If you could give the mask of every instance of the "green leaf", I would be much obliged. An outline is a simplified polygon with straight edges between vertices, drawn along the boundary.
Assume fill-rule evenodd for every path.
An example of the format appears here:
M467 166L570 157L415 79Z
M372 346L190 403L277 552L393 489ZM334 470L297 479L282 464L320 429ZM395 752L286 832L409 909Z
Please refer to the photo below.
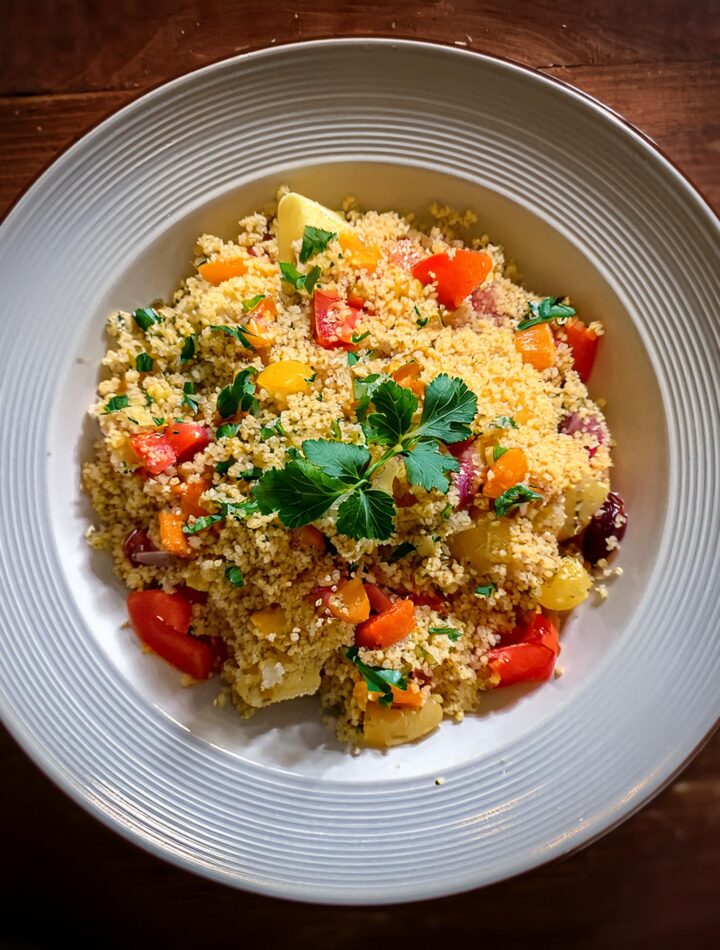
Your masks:
M260 435L261 441L265 441L273 436L287 436L287 433L282 424L279 416L274 422L267 425L262 426Z
M363 427L368 440L380 444L397 445L410 428L413 416L418 407L418 399L410 389L399 386L394 380L386 380L375 389L371 397L376 411L368 416Z
M407 541L400 544L387 559L387 564L393 564L415 551L416 551L416 546L410 542Z
M278 513L281 523L290 528L302 527L321 517L337 499L347 492L347 485L323 473L305 459L295 459L287 464L284 469L273 469L265 472L254 488L253 493L263 514Z
M493 461L497 461L510 449L498 445L494 445L492 453Z
M240 473L236 476L237 478L248 482L257 480L262 476L263 470L258 467L254 466L253 467Z
M365 490L357 488L339 505L336 526L338 532L356 540L366 539L388 540L394 531L394 518L396 510L392 496L385 492L373 489Z
M494 582L486 585L481 585L475 588L474 593L478 596L488 598L497 588Z
M355 353L351 351L347 351L347 362L348 366L352 366L356 365L359 361L360 357Z
M515 327L516 332L521 331L540 324L555 321L562 323L576 314L575 308L559 303L560 297L546 297L538 304L534 302L528 302L528 316Z
M152 371L154 363L153 359L146 352L142 352L136 356L135 363L136 371L144 373Z
M401 671L374 667L368 665L359 659L359 648L354 646L345 649L345 657L355 665L361 674L369 692L381 694L380 702L388 706L392 701L392 686L401 689L407 689L407 680Z
M327 475L338 479L343 482L354 485L363 479L371 458L368 450L364 447L335 441L319 440L305 440L302 444L302 449L306 459Z
M505 516L512 510L527 502L542 500L543 496L524 484L518 483L505 491L494 501L494 511L500 516Z
M242 346L253 351L254 347L248 338L248 334L252 335L246 326L242 325L235 326L221 325L212 325L207 328L215 332L221 332L235 340Z
M281 272L283 281L292 285L297 291L304 290L310 295L322 273L321 269L317 266L312 267L310 271L305 274L300 273L292 263L280 261L279 265Z
M340 426L340 421L336 418L332 423L330 428L331 432L335 441L342 441L342 432Z
M183 398L181 401L181 406L184 406L190 409L193 413L197 413L199 408L198 401L191 397L195 394L195 385L191 382L186 382L183 387Z
M235 565L229 565L225 571L225 578L235 587L241 587L245 586L245 581L244 576L240 568Z
M356 345L360 344L362 342L369 337L371 331L366 331L361 334L353 334L351 337L351 342Z
M145 333L153 325L163 322L161 315L152 307L138 308L133 313L133 318L137 326Z
M249 516L256 513L260 510L256 498L252 498L244 502L225 502L221 503L221 513L224 518L231 517L237 520L241 518Z
M412 432L413 438L436 438L449 444L465 440L472 434L470 426L474 419L477 411L477 398L460 378L452 378L443 373L433 379L426 388L423 411L419 426Z
M240 428L239 424L224 423L216 429L216 438L221 439L235 436Z
M153 422L156 427L161 427L165 425L165 419L161 417L153 417Z
M129 406L129 397L125 394L120 395L111 397L105 405L103 410L103 414L110 414Z
M447 636L451 641L456 642L461 638L462 634L456 628L446 627L433 627L429 629L429 636Z
M209 527L214 524L224 520L225 515L221 513L218 513L196 518L192 524L185 524L182 529L184 534L193 535Z
M408 482L412 485L418 485L428 490L437 489L445 494L449 488L449 481L444 473L459 470L459 464L456 459L441 452L437 443L433 442L420 442L405 457L405 466Z
M424 328L428 323L430 318L422 315L416 304L413 308L417 317L416 324L419 328Z
M254 310L266 296L265 294L260 294L251 298L243 300L241 303L243 313L248 313Z
M315 256L325 250L329 243L338 237L337 232L331 232L312 226L305 226L303 234L302 244L299 254L299 263L306 263L311 257Z
M490 428L503 429L518 429L518 426L514 418L507 416L499 416L497 419L490 423Z
M236 460L231 457L220 462L215 465L215 470L218 474L222 476L227 475L230 468L234 465Z
M222 418L228 418L234 415L239 411L256 411L258 403L254 396L256 386L252 379L258 372L255 367L248 367L237 374L231 386L223 388L217 397L217 410Z
M196 334L191 334L184 339L180 353L180 362L182 363L191 360L196 354Z
M384 374L369 374L367 377L353 380L353 395L356 403L355 408L356 416L359 422L364 422L371 404L373 395L376 389L384 382L390 380L390 377Z

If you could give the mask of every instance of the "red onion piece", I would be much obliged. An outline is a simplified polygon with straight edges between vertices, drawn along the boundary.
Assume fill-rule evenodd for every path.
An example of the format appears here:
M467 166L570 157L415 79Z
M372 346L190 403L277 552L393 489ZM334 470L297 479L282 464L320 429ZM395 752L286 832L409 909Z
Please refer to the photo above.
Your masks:
M607 430L603 422L599 416L593 415L582 417L574 412L570 412L563 420L558 427L558 431L570 435L577 433L587 434L595 438L599 444L605 444L607 441ZM591 459L597 451L597 446L587 447L588 453Z
M134 554L134 563L147 566L166 566L173 562L174 556L165 551L155 550L150 551L139 551Z
M143 553L156 552L157 550L144 529L135 529L129 533L124 542L123 547L124 554L131 563L135 564L144 563L138 560L138 555Z
M462 510L468 506L477 494L480 484L480 468L473 442L458 453L452 452L457 457L460 469L452 474L452 482L459 492L459 499L458 510Z

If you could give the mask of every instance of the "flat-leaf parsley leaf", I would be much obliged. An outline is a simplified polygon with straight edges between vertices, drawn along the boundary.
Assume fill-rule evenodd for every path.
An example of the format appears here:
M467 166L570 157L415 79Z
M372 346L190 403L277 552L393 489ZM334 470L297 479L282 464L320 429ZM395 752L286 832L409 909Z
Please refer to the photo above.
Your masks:
M331 241L335 240L338 236L336 232L331 232L312 226L305 226L303 236L302 243L299 254L299 263L305 263L312 257L325 250Z

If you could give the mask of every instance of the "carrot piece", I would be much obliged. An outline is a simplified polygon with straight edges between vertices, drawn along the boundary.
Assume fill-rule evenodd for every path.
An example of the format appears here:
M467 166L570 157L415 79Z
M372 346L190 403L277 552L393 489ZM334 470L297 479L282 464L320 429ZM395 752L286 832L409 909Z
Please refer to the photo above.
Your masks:
M344 255L351 264L361 269L365 269L369 272L373 272L376 268L381 255L379 248L375 245L367 245L354 232L342 232L339 236L339 241Z
M188 557L192 554L192 550L183 531L184 518L180 515L169 511L160 511L159 516L159 526L161 543L164 550L177 557Z
M503 454L490 468L487 479L483 488L483 494L490 498L497 498L514 485L522 481L527 473L528 467L527 457L522 449L512 448Z
M306 549L315 549L324 555L326 548L325 536L314 525L306 525L293 532L295 538L300 546Z
M202 506L199 499L202 495L210 486L211 482L207 479L202 478L196 481L187 482L180 486L178 492L180 496L181 510L183 515L186 519L191 516L198 518L207 514L207 509Z
M419 379L422 372L422 368L418 362L413 360L398 369L392 374L392 378L400 385L411 390L418 398L424 398L425 386Z
M247 265L243 258L236 258L229 260L217 260L206 262L198 267L198 271L202 277L212 284L216 286L231 278L244 275L247 270Z
M327 607L333 616L340 620L356 624L366 621L370 615L370 602L361 580L357 577L341 583L337 590L328 599Z
M533 326L515 333L514 342L516 349L520 354L524 363L530 364L539 371L550 368L555 362L555 344L553 335L549 325L545 323Z
M358 625L355 632L355 644L360 647L371 649L383 649L402 639L415 629L415 608L410 600L403 599L398 601L390 608Z

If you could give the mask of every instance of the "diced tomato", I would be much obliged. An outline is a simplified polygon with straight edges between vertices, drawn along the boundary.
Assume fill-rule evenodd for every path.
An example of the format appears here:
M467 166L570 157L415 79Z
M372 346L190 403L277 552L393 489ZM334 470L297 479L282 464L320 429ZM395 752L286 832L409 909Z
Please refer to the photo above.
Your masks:
M355 327L359 319L360 311L356 308L350 306L343 298L316 290L313 295L311 314L313 335L317 343L324 348L337 348L354 349L351 338Z
M383 649L406 637L415 627L415 613L413 603L408 599L403 599L395 602L392 607L358 624L355 629L355 644L360 647L371 649Z
M381 613L393 606L393 601L380 587L372 583L366 582L365 587L366 593L370 602L371 608L374 613Z
M364 297L348 294L347 299L348 305L354 309L358 310L362 310L367 302Z
M301 547L307 550L314 549L323 555L326 550L326 540L324 535L313 525L306 525L293 531L293 536Z
M148 472L153 475L160 474L176 462L177 458L175 451L170 441L164 433L153 431L155 432L140 432L130 437L130 443L134 452Z
M399 596L409 600L416 606L427 606L438 611L445 606L446 601L441 595L436 592L422 592L403 590L398 591Z
M438 301L449 309L455 309L484 281L492 269L492 260L486 252L458 249L452 255L448 253L434 254L417 263L412 269L413 276L425 285L432 283L436 284Z
M199 590L185 585L178 589L177 593L183 597L191 604L206 604L208 600L208 591Z
M177 462L182 462L190 460L199 452L205 449L211 440L209 432L207 428L196 423L172 423L165 428L165 435L175 453Z
M559 650L558 630L556 624L543 614L539 613L534 616L529 624L518 626L501 638L502 645L491 650L488 655L488 663L490 670L500 676L499 686L503 687L525 682L533 682L546 680L552 675Z
M588 380L594 364L599 339L597 334L586 326L582 321L573 317L563 327L567 342L572 352L574 368L583 382Z
M128 598L128 610L131 624L139 639L163 659L181 671L198 680L203 680L209 677L213 664L213 654L208 644L188 634L191 617L191 608L189 602L179 594L166 594L160 590L133 591Z

